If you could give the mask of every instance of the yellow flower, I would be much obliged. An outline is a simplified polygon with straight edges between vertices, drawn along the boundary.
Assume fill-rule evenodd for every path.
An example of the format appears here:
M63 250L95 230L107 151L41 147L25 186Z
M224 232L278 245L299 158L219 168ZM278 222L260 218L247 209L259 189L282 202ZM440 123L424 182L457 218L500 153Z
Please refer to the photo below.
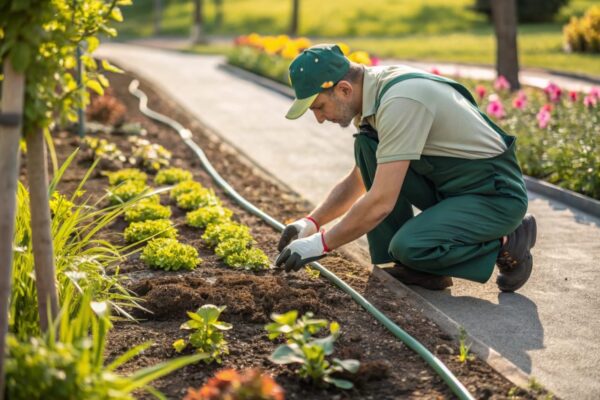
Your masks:
M340 48L345 56L348 56L350 53L350 48L346 43L340 42L336 44L340 47Z
M364 51L356 51L352 53L347 57L351 60L351 61L369 66L370 65L372 64L371 61L370 57L368 53Z
M299 51L303 50L312 46L312 43L309 38L301 37L294 40L295 44Z
M284 58L289 59L293 59L299 54L299 50L295 42L288 42L284 47L281 52L281 56Z
M328 82L324 82L321 86L323 89L327 89L332 87L335 84L331 81L326 81Z

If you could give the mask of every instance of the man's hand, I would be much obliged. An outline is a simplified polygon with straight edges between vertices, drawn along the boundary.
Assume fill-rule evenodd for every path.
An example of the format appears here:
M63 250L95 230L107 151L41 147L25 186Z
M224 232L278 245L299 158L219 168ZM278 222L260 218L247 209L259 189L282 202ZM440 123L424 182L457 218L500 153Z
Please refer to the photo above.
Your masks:
M275 262L278 267L283 266L286 272L290 272L292 270L296 271L306 264L317 260L326 256L327 252L323 237L324 232L318 232L306 238L296 240L282 250Z
M282 252L281 251L287 246L295 239L301 239L310 236L317 232L319 228L315 220L311 218L305 217L290 224L286 226L282 233L278 246L278 251Z

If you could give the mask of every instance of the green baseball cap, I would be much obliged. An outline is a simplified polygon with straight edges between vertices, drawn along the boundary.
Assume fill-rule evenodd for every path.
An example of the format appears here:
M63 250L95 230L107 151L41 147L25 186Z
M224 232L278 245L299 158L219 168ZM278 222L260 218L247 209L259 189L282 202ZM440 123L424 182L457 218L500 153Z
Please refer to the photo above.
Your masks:
M333 86L343 78L350 68L350 62L344 55L339 46L334 44L321 44L306 49L293 60L289 68L289 73L291 85L295 92L296 98L286 115L287 119L296 119L303 115L309 108L320 92Z

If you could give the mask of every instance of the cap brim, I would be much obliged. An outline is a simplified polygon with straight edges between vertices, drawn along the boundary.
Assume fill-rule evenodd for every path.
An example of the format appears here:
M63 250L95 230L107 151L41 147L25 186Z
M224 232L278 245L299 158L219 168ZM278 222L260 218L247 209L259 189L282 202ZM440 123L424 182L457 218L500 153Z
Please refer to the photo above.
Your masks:
M307 111L314 101L318 95L318 93L314 95L307 98L301 99L295 99L291 107L287 113L285 118L292 120L296 119L300 117Z

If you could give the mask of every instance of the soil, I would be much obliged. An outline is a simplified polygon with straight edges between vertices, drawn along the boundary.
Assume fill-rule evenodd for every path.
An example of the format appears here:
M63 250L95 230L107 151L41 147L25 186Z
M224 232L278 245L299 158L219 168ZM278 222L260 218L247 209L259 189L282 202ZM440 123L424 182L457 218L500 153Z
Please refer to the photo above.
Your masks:
M187 335L179 326L187 320L186 313L208 303L227 307L220 318L234 326L226 335L229 345L229 355L225 356L222 365L201 363L183 368L155 382L153 386L173 399L181 399L190 387L199 388L218 370L227 367L237 368L258 367L271 374L285 390L287 399L445 399L454 397L443 381L420 357L392 335L348 296L323 278L312 278L304 271L287 274L277 269L254 273L232 269L224 265L201 239L202 231L185 226L185 213L171 204L174 222L178 225L179 240L198 249L203 262L196 270L189 272L166 272L149 270L139 259L138 252L119 265L127 287L136 293L150 312L135 311L138 322L118 321L110 333L106 354L109 361L136 345L150 340L155 344L120 369L126 373L176 357L171 343ZM323 265L343 279L402 328L422 343L442 360L477 399L493 399L510 398L535 398L535 394L519 389L478 359L464 363L457 361L458 346L450 336L429 320L405 298L393 294L365 267L336 252L322 260ZM312 311L316 317L339 321L342 331L334 355L340 359L355 358L361 362L360 372L346 377L354 381L355 388L346 391L318 387L300 379L294 373L295 366L277 366L267 359L277 344L269 341L263 328L272 312L284 312L293 309L303 312ZM311 209L310 204L245 161L232 147L221 141L177 105L143 81L140 87L149 97L149 107L178 121L193 132L195 142L204 150L216 169L242 195L280 221L294 220ZM132 76L111 74L112 93L126 105L128 122L139 122L147 131L147 139L172 151L171 165L193 171L194 179L209 187L214 187L226 206L234 211L234 218L250 227L259 247L274 261L279 234L257 218L243 211L215 186L193 154L172 129L148 119L139 112L137 99L126 91ZM64 193L74 191L90 163L80 153L77 163L68 169L58 189ZM78 145L78 139L71 133L60 131L54 137L59 160L64 160ZM88 194L102 195L109 182L97 170L85 186ZM122 245L120 233L127 224L119 219L104 235ZM127 154L130 145L125 136L97 134L115 143ZM169 204L168 195L162 194L162 204ZM154 398L140 392L139 399Z

